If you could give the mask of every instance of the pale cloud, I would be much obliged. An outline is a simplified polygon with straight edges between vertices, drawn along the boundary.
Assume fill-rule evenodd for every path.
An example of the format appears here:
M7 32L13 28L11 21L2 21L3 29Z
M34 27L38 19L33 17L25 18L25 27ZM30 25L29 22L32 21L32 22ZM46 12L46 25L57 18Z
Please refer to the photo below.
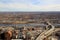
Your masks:
M28 0L25 1L23 0L22 1L20 0L10 0L14 3L10 3L12 2L5 4L7 3L0 3L0 11L60 11L60 4L56 4L58 3L56 1L58 0L35 0L35 2L33 2L34 0L33 1L31 0L28 1ZM20 4L18 1L21 1L21 2ZM37 1L37 2L36 3L36 1ZM27 3L26 4L26 2L27 2ZM40 2L42 3L39 3ZM55 4L55 2L56 2L56 3ZM38 3L38 4L37 5L37 3Z

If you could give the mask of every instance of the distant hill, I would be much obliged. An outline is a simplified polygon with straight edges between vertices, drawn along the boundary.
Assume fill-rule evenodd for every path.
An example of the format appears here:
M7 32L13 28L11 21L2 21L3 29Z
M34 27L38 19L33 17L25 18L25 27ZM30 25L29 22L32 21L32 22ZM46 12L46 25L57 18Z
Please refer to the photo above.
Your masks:
M0 14L17 14L15 13L20 14L47 14L45 13L50 14L60 14L60 12L0 12Z

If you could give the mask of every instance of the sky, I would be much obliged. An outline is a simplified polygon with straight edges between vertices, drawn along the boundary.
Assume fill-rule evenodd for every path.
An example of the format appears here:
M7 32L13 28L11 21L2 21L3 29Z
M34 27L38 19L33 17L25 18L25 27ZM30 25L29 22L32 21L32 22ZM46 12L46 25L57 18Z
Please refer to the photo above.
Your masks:
M0 0L0 11L60 11L60 0Z

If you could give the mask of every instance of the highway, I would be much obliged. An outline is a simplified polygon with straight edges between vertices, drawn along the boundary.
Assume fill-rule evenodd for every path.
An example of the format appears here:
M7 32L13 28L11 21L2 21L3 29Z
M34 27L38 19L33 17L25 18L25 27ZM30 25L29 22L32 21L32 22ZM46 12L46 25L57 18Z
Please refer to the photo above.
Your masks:
M50 24L52 28L48 30L46 30L39 35L36 40L42 40L53 33L55 29L55 28L51 23L47 22L49 26Z

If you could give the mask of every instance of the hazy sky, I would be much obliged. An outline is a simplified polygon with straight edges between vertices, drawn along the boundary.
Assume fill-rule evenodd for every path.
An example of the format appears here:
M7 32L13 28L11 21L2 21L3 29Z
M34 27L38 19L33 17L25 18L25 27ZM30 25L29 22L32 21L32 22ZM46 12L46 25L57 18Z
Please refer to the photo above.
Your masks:
M0 0L0 11L60 11L60 0Z

